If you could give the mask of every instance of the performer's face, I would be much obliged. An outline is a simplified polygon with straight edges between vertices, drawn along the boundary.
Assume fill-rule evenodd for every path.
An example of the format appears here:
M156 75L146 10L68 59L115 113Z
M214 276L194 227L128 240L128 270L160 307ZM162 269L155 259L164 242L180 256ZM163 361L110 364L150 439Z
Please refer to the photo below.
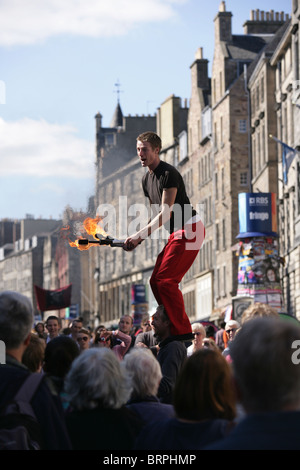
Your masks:
M148 167L150 170L155 168L157 166L159 159L159 148L153 149L150 143L146 141L142 142L143 141L137 141L137 154L143 167Z

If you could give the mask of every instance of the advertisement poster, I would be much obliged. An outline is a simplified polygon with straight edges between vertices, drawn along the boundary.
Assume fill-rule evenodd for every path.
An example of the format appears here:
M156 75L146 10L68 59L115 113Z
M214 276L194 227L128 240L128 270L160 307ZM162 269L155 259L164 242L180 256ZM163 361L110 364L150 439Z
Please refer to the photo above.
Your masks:
M280 267L283 263L283 259L279 255L279 251L277 229L276 204L276 195L273 193L241 193L239 196L239 226L240 232L237 238L239 239L237 256L239 256L238 273L238 283L237 296L251 296L254 302L259 302L266 303L275 308L280 309L283 303L280 276Z

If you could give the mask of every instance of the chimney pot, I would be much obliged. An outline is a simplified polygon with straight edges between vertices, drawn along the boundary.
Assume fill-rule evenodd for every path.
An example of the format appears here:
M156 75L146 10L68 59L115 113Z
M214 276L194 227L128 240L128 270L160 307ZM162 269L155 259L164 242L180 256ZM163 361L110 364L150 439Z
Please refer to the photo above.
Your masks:
M222 1L219 7L219 11L222 12L226 12L226 5L225 1Z

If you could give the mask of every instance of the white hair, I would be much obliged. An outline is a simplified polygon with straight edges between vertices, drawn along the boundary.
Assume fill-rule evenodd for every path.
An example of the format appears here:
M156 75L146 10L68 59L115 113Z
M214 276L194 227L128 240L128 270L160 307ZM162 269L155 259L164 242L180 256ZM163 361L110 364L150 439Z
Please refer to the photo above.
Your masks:
M122 365L130 375L132 379L133 391L132 397L146 398L145 397L157 394L158 389L162 376L161 368L158 361L150 350L141 348L134 349L125 356L122 362Z
M192 326L192 331L193 333L196 332L200 331L203 335L205 338L206 334L206 330L204 326L200 323L196 322L198 323L193 323Z
M32 304L29 298L17 292L11 291L4 291L0 293L0 340L4 341L7 349L15 349L19 347L30 333L31 329L32 329L34 320Z
M131 380L128 374L121 367L120 362L112 350L105 348L92 348L81 353L73 362L65 382L65 390L71 404L75 409L80 410L93 409L97 407L117 409L126 403L130 397L132 391Z
M226 330L233 327L234 328L238 329L239 327L240 329L240 325L238 321L234 320L230 320L226 323L225 327L225 331Z

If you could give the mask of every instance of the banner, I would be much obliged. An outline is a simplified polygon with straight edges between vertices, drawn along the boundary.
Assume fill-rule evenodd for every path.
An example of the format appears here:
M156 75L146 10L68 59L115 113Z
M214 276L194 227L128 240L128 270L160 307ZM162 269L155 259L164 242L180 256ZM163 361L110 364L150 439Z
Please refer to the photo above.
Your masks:
M71 306L71 298L72 284L67 286L59 289L53 290L46 290L38 286L34 285L38 309L41 311L45 311L62 309Z
M282 146L282 160L283 180L285 185L287 184L288 180L288 172L291 165L295 157L299 153L294 149L275 137L271 135L270 136L270 137Z
M146 297L146 289L145 285L141 284L132 284L131 289L131 303L134 304L143 304L147 302Z
M270 236L277 237L277 221L276 198L276 193L240 193L238 196L239 224L239 228L240 232L237 238L246 238L258 236Z

